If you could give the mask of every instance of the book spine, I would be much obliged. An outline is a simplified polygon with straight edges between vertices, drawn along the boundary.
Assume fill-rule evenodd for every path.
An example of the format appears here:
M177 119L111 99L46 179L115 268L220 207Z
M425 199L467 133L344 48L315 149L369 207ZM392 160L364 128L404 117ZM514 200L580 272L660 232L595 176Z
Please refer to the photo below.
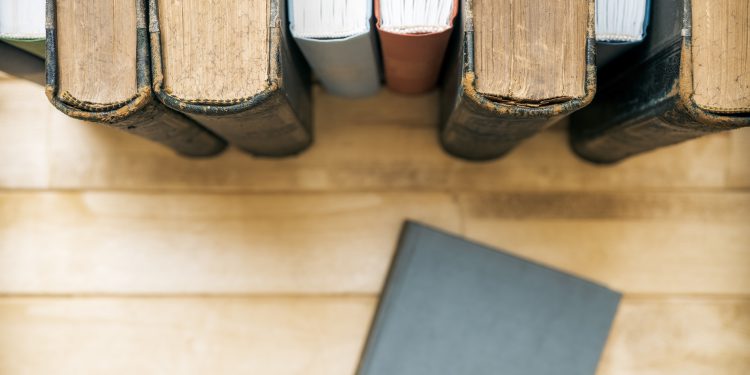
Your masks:
M270 0L271 9L269 34L271 50L269 60L269 78L267 88L255 96L226 103L186 101L165 92L161 48L161 34L159 29L158 0L149 0L149 29L151 42L152 62L153 88L158 100L171 109L184 113L229 141L234 145L249 153L257 156L278 157L296 154L307 148L312 142L312 116L309 69L296 45L292 42L287 30L285 0Z
M379 59L377 48L377 43L374 31L372 30L365 33L341 39L324 39L294 38L309 64L326 90L335 95L350 97L363 97L372 95L378 92L380 88Z
M62 99L59 95L56 21L56 0L49 0L47 4L46 32L47 38L46 83L46 94L51 103L60 111L71 117L101 124L141 136L169 147L182 155L198 157L215 155L225 149L225 142L189 119L162 106L153 99L150 79L148 35L146 24L146 13L145 0L138 0L136 8L137 26L136 52L137 88L138 94L132 99L116 105L98 108L74 98Z
M473 20L471 14L472 0L465 0L462 18L458 24L458 30L449 49L452 54L448 61L442 96L442 105L440 138L444 149L452 155L470 160L490 160L503 156L524 140L569 114L584 107L590 103L596 91L596 80L594 22L594 1L589 1L589 17L587 33L585 96L561 103L531 107L497 101L476 91L474 67L474 43Z
M453 28L452 24L458 11L458 1L454 1L450 27L442 32L418 34L403 34L386 31L381 28L381 17L379 0L375 0L375 10L378 33L380 37L385 74L386 86L395 92L407 94L418 94L426 92L432 89L436 86L443 61Z
M666 2L655 2L653 7L657 29L648 35L644 45L628 54L636 62L635 66L629 61L617 62L603 71L603 88L592 104L571 116L570 131L570 141L573 151L582 158L595 163L608 164L619 162L629 157L666 146L679 143L709 134L750 125L750 114L726 115L711 113L698 108L692 100L692 54L690 24L690 1L673 1Z

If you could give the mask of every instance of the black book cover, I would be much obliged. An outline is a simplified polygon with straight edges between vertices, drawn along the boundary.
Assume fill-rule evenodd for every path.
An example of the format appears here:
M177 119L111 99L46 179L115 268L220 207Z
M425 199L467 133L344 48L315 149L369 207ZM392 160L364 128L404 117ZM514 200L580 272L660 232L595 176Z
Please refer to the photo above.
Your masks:
M450 375L461 374L484 375L594 375L620 300L620 294L597 284L465 240L410 221L405 225L398 248L358 370L358 375Z
M599 74L599 92L590 105L571 116L570 133L571 146L576 153L587 160L599 163L613 163L636 154L699 137L703 135L750 125L750 113L725 114L700 108L693 100L692 39L690 0L660 0L651 2L651 22L644 42L604 68Z
M159 100L172 109L183 112L245 151L255 155L276 157L298 153L307 148L313 141L312 126L311 87L310 69L301 53L289 34L285 0L270 0L270 23L269 32L270 38L269 75L266 90L252 97L223 102L214 100L198 101L186 101L170 94L165 90L158 6L158 0L150 0L150 32L153 61L154 90Z
M585 96L559 103L542 104L532 107L496 101L478 92L475 85L474 54L474 36L472 11L473 0L462 0L459 16L454 27L453 39L450 44L444 73L441 103L441 123L440 138L444 148L453 155L471 160L485 160L500 157L512 149L522 141L574 111L587 105L593 98L596 88L595 48L596 44L594 33L594 0L589 1L589 21L587 33L586 52L586 69Z
M47 50L46 69L46 94L51 103L62 112L69 116L79 119L103 124L135 134L170 147L179 153L188 156L210 156L221 152L225 147L226 143L212 133L188 118L167 108L155 100L151 87L150 57L147 27L146 0L136 0L136 15L137 29L132 31L137 33L136 46L137 94L130 100L109 105L90 103L62 95L59 91L58 70L56 0L47 0L46 30Z

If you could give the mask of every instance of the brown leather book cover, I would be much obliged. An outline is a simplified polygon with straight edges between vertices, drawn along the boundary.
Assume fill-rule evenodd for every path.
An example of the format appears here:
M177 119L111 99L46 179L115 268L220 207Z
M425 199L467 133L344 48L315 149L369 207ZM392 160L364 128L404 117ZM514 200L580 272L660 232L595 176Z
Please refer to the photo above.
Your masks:
M386 87L396 92L407 94L419 94L430 90L436 85L445 53L453 27L453 22L458 10L458 0L453 0L453 7L449 28L439 33L409 34L392 33L381 29L380 0L375 0L375 13L377 20L377 27L380 38L385 72Z

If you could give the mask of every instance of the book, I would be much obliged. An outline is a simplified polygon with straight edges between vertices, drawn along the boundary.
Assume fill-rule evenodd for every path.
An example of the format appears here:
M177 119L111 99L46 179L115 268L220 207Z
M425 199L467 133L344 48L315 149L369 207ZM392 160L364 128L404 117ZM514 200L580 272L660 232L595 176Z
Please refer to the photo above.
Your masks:
M407 94L417 94L426 92L435 88L453 27L454 19L458 11L458 0L375 0L377 27L380 38L385 71L385 77L388 88L396 92Z
M45 0L0 0L0 41L7 43L42 58L45 58Z
M278 157L299 153L310 145L313 139L310 76L310 70L299 50L289 35L285 0L261 0L245 1L223 0L208 1L200 0L150 0L150 29L154 91L160 101L174 110L181 111L245 151L258 156Z
M323 87L332 94L350 97L362 97L374 94L380 89L381 83L377 37L373 28L372 5L371 0L289 0L290 32Z
M47 26L46 93L51 103L59 110L67 115L78 119L99 123L140 136L165 145L186 156L210 156L224 150L225 142L185 116L170 110L154 100L150 76L146 7L146 0L49 0L47 4Z
M597 284L439 231L414 222L408 222L404 228L359 366L358 375L450 375L459 374L548 375L594 375L621 298L619 293Z
M595 23L597 46L597 52L596 59L598 67L603 67L644 40L649 20L650 0L596 0L596 10Z
M596 85L594 18L594 0L464 0L460 19L450 47L443 79L440 138L445 150L456 156L472 160L485 160L497 158L505 154L521 142L567 115L587 105L594 96Z
M652 23L644 42L600 72L601 89L591 106L571 116L570 137L573 150L584 159L599 163L613 163L637 154L709 134L750 125L750 77L747 63L750 59L750 12L745 1L663 0L652 2Z
M30 81L43 86L45 83L45 64L43 59L38 56L13 46L4 42L0 41L0 71L4 72L16 77Z

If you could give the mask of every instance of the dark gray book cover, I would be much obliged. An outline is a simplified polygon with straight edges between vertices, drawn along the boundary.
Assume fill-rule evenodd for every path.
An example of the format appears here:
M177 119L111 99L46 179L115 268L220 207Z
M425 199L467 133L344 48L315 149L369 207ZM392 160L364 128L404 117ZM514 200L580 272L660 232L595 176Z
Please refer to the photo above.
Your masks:
M439 375L444 374L501 375L581 375L594 374L620 300L620 294L597 284L531 262L409 221L405 226L358 371L359 375Z

